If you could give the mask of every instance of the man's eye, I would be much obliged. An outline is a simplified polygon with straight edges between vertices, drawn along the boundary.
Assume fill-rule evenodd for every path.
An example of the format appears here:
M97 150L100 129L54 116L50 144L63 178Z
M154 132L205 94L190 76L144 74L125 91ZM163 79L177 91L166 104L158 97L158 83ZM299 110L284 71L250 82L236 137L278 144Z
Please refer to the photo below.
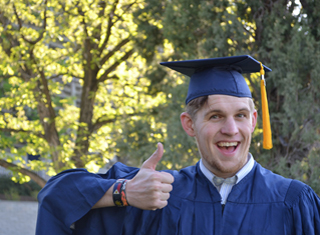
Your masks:
M246 117L246 115L244 114L238 114L237 117L242 118Z
M219 117L219 115L213 115L209 118L212 119L218 119Z

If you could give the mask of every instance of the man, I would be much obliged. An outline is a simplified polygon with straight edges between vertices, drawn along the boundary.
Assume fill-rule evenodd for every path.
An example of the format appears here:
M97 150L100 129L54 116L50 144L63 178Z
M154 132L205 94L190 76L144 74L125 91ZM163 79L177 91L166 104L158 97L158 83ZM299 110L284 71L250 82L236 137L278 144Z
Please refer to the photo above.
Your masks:
M240 72L259 72L260 63L248 55L204 60L169 62L162 64L192 77L191 78L187 99L187 111L181 114L181 123L186 133L196 139L201 158L197 165L188 167L179 171L169 171L159 172L155 170L163 154L163 146L159 143L156 151L139 169L130 167L117 163L104 175L91 174L82 169L74 169L63 172L52 178L38 195L40 205L37 224L37 235L44 234L138 234L159 235L182 234L186 235L211 234L217 235L254 234L290 235L295 234L320 234L320 200L310 187L298 181L286 179L263 168L256 162L248 151L257 119L257 112L254 107L250 91ZM271 71L266 66L264 70Z

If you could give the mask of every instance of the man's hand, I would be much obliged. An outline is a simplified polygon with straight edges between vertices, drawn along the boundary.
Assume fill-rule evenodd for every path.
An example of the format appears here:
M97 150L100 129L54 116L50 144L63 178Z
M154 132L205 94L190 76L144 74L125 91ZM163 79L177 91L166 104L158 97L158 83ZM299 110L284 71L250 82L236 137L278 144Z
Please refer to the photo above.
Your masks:
M147 210L153 210L160 209L166 206L170 195L169 193L172 191L172 185L174 178L171 174L164 172L159 172L155 170L157 163L161 160L163 153L163 146L160 142L158 145L157 150L152 154L150 158L145 161L142 165L139 171L135 177L127 182L126 189L128 203L132 206L142 209Z

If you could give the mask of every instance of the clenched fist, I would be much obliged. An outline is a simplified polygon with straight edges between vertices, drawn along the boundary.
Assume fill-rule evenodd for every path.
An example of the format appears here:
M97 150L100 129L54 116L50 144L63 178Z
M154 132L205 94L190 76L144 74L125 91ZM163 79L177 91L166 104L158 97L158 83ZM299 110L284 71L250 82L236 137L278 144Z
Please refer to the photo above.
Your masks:
M126 190L127 194L127 199L130 205L141 209L148 210L153 210L160 209L166 206L169 198L172 190L172 185L174 178L171 174L164 172L155 171L157 163L161 160L163 153L163 145L160 143L158 143L157 150L152 154L150 158L145 161L142 165L139 171L135 177L127 182Z

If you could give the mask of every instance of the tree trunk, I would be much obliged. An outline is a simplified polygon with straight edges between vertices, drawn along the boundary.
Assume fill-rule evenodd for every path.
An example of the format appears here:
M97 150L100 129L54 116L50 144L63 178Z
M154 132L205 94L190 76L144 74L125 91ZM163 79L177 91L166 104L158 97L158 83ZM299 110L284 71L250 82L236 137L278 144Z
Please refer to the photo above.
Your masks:
M92 63L92 57L91 50L92 46L89 39L86 39L84 43L85 44L83 54L86 63L83 64L85 73L84 75L82 91L81 98L80 110L79 125L77 132L76 147L75 145L74 153L72 158L77 168L81 168L85 166L84 157L88 154L89 144L89 138L91 134L90 130L92 129L92 122L94 106L95 99L96 93L98 89L97 76L99 69L96 65Z

